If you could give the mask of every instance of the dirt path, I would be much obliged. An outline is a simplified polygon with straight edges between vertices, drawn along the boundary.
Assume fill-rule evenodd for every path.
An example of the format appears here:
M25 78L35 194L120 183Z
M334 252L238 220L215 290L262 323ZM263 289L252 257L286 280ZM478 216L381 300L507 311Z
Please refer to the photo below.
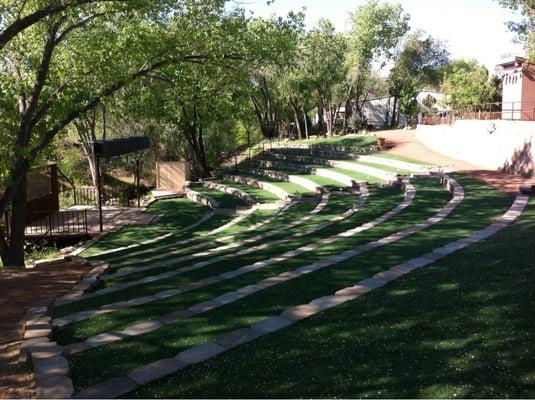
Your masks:
M393 146L387 152L397 155L407 157L424 162L431 163L449 170L461 172L507 192L518 193L519 186L524 184L535 185L535 176L529 179L496 171L484 170L477 166L460 160L456 160L438 153L428 148L417 139L414 130L392 130L390 131L381 131L379 134L387 139L387 143Z

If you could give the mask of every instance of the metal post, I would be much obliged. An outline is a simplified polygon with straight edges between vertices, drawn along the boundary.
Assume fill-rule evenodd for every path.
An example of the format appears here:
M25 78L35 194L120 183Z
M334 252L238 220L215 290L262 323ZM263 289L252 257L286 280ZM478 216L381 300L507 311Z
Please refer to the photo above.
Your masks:
M52 218L52 213L50 213L48 214L49 228L49 236L52 236L53 225Z
M100 162L100 157L96 156L96 162L97 184L97 194L98 198L99 218L100 231L102 234L103 230L103 223L102 202L102 192L101 183Z
M136 160L136 191L137 203L137 207L140 208L140 162L138 157Z
M5 214L6 230L6 237L9 237L9 234L10 224L8 211L6 209Z

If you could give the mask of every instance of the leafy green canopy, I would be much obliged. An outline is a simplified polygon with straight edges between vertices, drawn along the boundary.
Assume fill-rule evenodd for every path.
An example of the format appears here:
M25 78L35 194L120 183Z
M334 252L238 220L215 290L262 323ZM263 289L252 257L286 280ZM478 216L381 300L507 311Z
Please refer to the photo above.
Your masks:
M457 60L449 64L445 70L444 81L440 88L445 96L446 103L455 109L466 108L467 106L480 105L491 102L494 90L493 86L490 80L488 71L484 66L479 64L476 60Z

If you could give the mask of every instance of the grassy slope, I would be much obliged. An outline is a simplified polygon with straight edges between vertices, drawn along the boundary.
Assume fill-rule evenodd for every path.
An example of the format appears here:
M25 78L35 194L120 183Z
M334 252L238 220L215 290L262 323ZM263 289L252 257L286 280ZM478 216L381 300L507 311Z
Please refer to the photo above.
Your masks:
M262 189L247 185L231 181L222 180L218 180L214 182L226 185L233 188L241 190L245 192L251 196L260 203L268 203L276 201L280 199L275 195L269 192Z
M374 259L367 268L354 270L355 259L337 265L338 277L331 283L324 275L330 271L325 270L258 293L234 304L180 322L147 335L113 344L105 348L90 350L70 358L77 387L82 387L149 361L155 357L166 357L194 344L202 343L227 330L239 327L280 311L303 300L310 295L310 290L314 289L319 295L328 287L338 283L342 280L352 279L355 273L367 276L385 256L381 255L378 259ZM316 251L302 255L270 268L252 273L216 286L223 286L226 290L214 294L214 286L204 290L212 296L223 293L227 290L235 290L244 285L306 264L319 258L338 253L343 250L381 237L387 232L394 232L404 226L409 226L414 223L413 218L417 221L433 214L445 203L447 193L429 181L420 183L421 197L398 218L394 217L389 223L362 233L358 237L342 239L333 244L322 247ZM94 365L94 359L114 359L109 367L97 370L87 366ZM370 215L363 211L361 224L386 211L384 208L379 214L377 209ZM139 351L141 342L143 342L143 351ZM395 204L389 204L388 210Z
M339 137L327 138L323 138L308 140L294 141L290 143L298 144L325 145L349 146L354 147L363 147L371 145L376 144L376 140L375 136L341 136Z
M161 291L163 287L172 287L180 282L185 285L185 281L189 275L193 279L200 274L205 272L201 270L199 271L151 284L127 289L117 292L71 303L60 306L55 309L55 316L60 317L76 312L101 306L102 305L128 298L138 297L142 295ZM309 212L314 208L315 204L299 204L294 206L286 213L280 216L270 225L271 229L285 225L290 221L301 216L305 213ZM191 264L191 260L176 264L170 269ZM259 231L256 230L244 236L252 236L257 235ZM210 258L208 255L195 261L199 261ZM74 329L76 324L71 324L69 329ZM233 259L226 263L232 265ZM234 249L226 253L234 253ZM110 272L114 272L113 267Z
M127 226L118 231L105 236L89 249L82 253L82 256L90 256L95 253L128 245L160 236L171 231L178 231L192 224L202 217L210 208L202 206L187 199L172 199L158 201L149 206L147 212L155 214L162 214L162 217L155 223L145 225Z
M311 194L311 191L299 185L289 182L285 182L278 180L265 176L261 176L243 173L233 174L254 179L260 181L268 182L280 188L290 194L297 195L304 195Z
M222 208L235 208L241 206L245 206L245 204L242 200L237 197L215 189L211 189L200 185L190 185L191 189L197 192L208 196L212 198L217 201Z
M535 200L532 199L527 211L516 224L486 241L472 246L360 298L291 327L142 388L130 396L135 397L342 397L350 398L365 397L399 398L412 397L533 397L535 393L535 375L532 361L535 355L535 338L533 330L535 295L532 289L535 251L530 241L525 239L535 234ZM493 203L493 216L505 205L506 195ZM471 218L467 213L470 226L476 227L478 215ZM479 216L486 221L491 218L478 211Z

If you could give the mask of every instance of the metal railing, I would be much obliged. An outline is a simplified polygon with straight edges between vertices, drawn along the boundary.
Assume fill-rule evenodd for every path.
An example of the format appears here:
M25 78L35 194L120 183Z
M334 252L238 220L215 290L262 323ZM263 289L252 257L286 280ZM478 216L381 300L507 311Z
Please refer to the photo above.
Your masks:
M506 102L504 103L490 103L466 106L447 111L439 112L427 112L422 114L419 120L419 124L428 125L452 124L456 120L510 120L535 121L535 102Z
M60 199L60 203L63 209L72 206L79 205L96 206L98 203L98 192L95 187L87 186L81 186L83 187L64 189L59 192Z
M88 225L88 210L71 210L65 211L50 212L46 211L32 212L27 213L25 232L25 237L53 237L82 235L87 236L89 232ZM0 225L3 229L6 236L10 237L11 211L7 211L0 220Z

